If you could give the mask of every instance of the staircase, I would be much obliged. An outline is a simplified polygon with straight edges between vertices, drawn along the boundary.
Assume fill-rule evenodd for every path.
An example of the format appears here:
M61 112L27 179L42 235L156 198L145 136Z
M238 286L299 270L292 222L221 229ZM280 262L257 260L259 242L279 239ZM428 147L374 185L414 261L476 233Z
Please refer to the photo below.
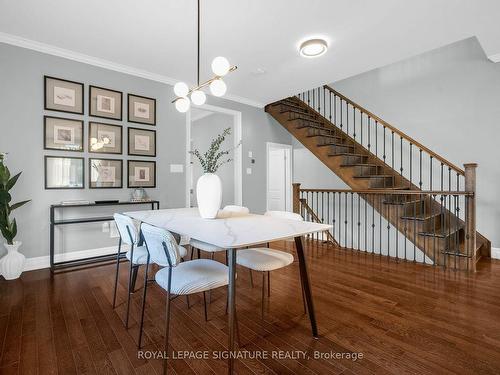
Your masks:
M377 212L402 233L421 250L436 264L445 266L458 261L458 269L470 269L469 258L476 262L482 257L490 257L491 242L475 230L475 208L474 193L468 193L466 172L475 175L475 165L467 165L464 171L328 86L324 86L270 104L264 109L331 170L373 207ZM466 228L472 220L476 235L473 258L468 254L472 232Z

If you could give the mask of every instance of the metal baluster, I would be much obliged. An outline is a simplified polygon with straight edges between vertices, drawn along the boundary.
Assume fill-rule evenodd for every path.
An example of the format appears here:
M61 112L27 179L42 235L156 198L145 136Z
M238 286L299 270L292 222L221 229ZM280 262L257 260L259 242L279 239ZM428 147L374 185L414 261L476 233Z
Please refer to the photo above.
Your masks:
M383 129L383 161L386 165L387 164L386 161L386 127L384 124Z
M433 218L433 258L435 261L436 257L436 224L435 222L436 216L434 213L434 209L433 209L435 198L436 200L436 196L435 194L431 197L430 198L431 210L431 214Z
M340 99L340 128L342 131L343 127L343 108L342 103L343 99L341 97Z
M368 131L368 145L367 143L368 150L370 153L371 141L371 130L370 128L371 118L372 117L368 116L368 127L367 125Z
M338 126L337 119L337 103L336 94L334 94L334 120L335 126Z
M354 240L354 234L353 230L354 230L353 226L354 224L353 207L353 194L352 192L350 193L351 197L351 248L354 249L353 238Z
M328 90L329 94L329 121L332 122L332 103L331 94L332 94L330 90Z
M392 152L391 161L391 168L394 169L394 155L395 157L394 148L394 131L391 131L391 154Z
M348 136L349 134L349 104L350 103L346 102L346 132Z
M356 118L355 114L356 114L355 108L353 105L353 122L354 130L353 137L356 142Z
M400 136L400 173L402 177L403 175L403 169L404 171L403 164L403 138L404 137Z
M412 182L412 149L413 145L414 144L410 143L409 150L409 162L410 160L409 167L409 183L409 187L411 190Z
M413 224L414 228L413 233L413 257L413 262L416 262L416 220L413 220ZM415 219L417 216L417 202L416 197L418 197L413 195L411 196L414 201L414 206L413 211ZM424 240L425 242L425 237Z
M320 115L321 115L321 92L319 87L317 88L318 94L317 92L318 98L318 106L317 110Z
M361 247L360 244L360 224L361 226L360 217L360 207L361 203L360 200L360 196L361 195L357 194L358 200L358 211L357 220L358 218L357 225L357 234L358 238L357 241L358 249L359 251Z
M339 210L338 229L339 233L339 246L342 247L341 238L341 234L342 230L341 225L342 227L342 218L341 220L342 209L341 200L342 194L343 193L339 192L339 200L338 204Z
M368 224L367 217L367 198L366 195L364 199L365 207L365 218L364 222L365 234L365 239L364 243L365 251L368 252L367 234L367 228Z
M336 216L335 204L336 196L336 192L333 192L333 210L332 214L333 220L333 233L334 237L339 238L335 236L335 232ZM340 242L338 242L339 244L340 247Z
M345 207L344 205L345 213L344 229L345 233L345 246L347 249L348 245L348 236L347 238L348 230L348 196L346 192L345 194Z
M361 144L363 147L363 114L360 110L360 120L361 134L360 139L361 137Z
M374 253L374 246L375 238L374 240L375 222L374 210L375 211L374 205L375 207L374 203L372 203L372 253ZM375 202L375 196L373 195L368 195L373 197L370 202Z
M376 120L375 123L375 128L374 126L375 132L375 154L378 158L378 120Z
M422 178L422 151L423 150L419 149L419 180L420 178L419 185L419 189L422 190L422 183L423 185Z
M380 196L377 196L378 200L378 207L380 208L379 219L379 251L381 255L382 253L382 216L383 208L381 204L381 201Z
M431 190L432 192L433 186L433 157L431 154L430 159L430 179L429 183L430 185L429 190Z
M387 258L389 261L390 255L390 214L389 205L385 205L387 206L387 220L386 218L387 224Z

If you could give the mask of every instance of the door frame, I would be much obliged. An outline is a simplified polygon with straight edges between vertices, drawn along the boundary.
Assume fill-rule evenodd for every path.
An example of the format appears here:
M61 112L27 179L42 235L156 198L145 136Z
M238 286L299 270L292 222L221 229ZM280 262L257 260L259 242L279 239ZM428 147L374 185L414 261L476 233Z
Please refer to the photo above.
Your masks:
M285 178L286 180L286 185L290 187L285 190L285 207L286 211L292 211L292 198L293 190L292 186L293 176L293 146L288 144L283 144L270 142L266 142L266 210L269 210L268 204L269 180L269 152L272 147L277 148L281 148L287 150L288 157L287 159L286 168L289 172Z
M229 109L222 107L205 104L197 107L196 108L217 113L227 114L233 117L233 147L235 147L233 160L234 178L234 205L243 205L242 192L242 119L242 115L240 111ZM185 181L186 188L185 191L185 206L190 208L191 199L190 186L193 170L191 163L191 156L189 152L191 148L191 134L192 130L191 109L186 114L186 134L185 157L186 170Z

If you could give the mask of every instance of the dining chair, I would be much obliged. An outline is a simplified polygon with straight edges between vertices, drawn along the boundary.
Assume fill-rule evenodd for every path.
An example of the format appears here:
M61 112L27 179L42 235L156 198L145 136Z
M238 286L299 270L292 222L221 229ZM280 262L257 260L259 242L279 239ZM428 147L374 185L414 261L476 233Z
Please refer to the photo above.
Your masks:
M261 312L261 318L264 319L264 304L266 284L265 277L267 274L267 293L269 299L271 288L271 271L283 268L293 263L294 259L293 255L287 252L270 248L269 242L266 247L260 247L237 250L236 264L249 269L251 286L253 287L253 282L252 271L262 272ZM302 216L293 212L281 211L266 211L265 216L277 217L290 220L303 221ZM305 303L303 289L301 284L303 301L305 307Z
M167 292L166 307L165 350L168 351L169 333L171 310L170 305L172 300L181 295L188 295L202 292L206 303L206 292L220 287L227 286L229 282L229 270L228 266L210 259L198 259L181 262L181 255L179 250L179 246L170 232L162 228L143 223L140 227L151 262L159 264L165 264L166 266L157 272L154 278L157 284ZM205 302L205 320L208 320L207 313L207 307ZM166 356L164 362L164 370L166 367Z
M147 267L149 263L149 255L146 248L141 241L140 222L126 215L115 213L114 220L118 229L119 235L119 241L116 265L115 282L113 294L113 310L116 306L116 300L122 244L130 245L130 247L125 256L129 263L129 271L128 288L127 303L125 325L128 330L129 323L130 299L133 293L139 267L142 265L146 266L143 295L143 299L146 292L147 278ZM180 250L181 257L185 257L188 251L182 246Z

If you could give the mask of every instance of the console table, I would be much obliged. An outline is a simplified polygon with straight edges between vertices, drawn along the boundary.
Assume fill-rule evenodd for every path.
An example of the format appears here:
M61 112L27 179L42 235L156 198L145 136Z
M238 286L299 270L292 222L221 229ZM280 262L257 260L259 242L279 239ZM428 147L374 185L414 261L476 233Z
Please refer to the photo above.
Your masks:
M160 201L154 200L152 201L144 201L138 202L126 201L107 203L100 203L80 204L70 205L56 204L50 206L50 266L51 272L63 268L80 266L105 261L116 260L116 254L111 254L77 259L65 261L55 262L54 255L55 227L62 225L68 225L86 223L112 221L114 220L112 216L100 216L80 218L66 219L59 220L55 218L56 214L56 210L63 210L69 208L73 208L84 207L88 208L97 207L116 206L135 205L148 205L153 210L159 210ZM126 253L121 253L120 256L123 257Z

